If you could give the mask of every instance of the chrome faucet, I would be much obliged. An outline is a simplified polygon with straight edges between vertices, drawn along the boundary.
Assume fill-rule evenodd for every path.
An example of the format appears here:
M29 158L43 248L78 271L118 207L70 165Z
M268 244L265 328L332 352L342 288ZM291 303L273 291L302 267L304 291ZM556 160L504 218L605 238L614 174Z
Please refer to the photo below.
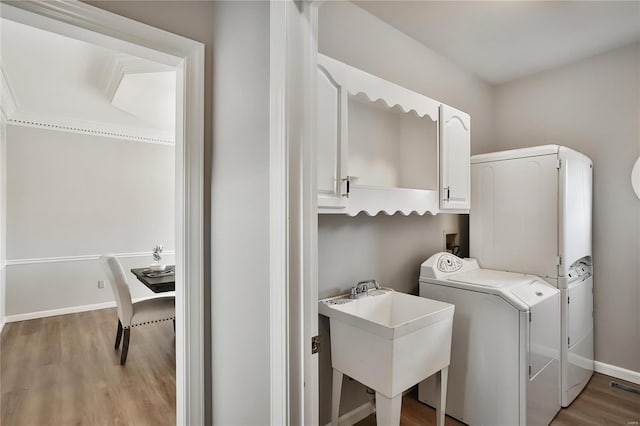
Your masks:
M367 296L370 289L369 284L373 284L373 289L380 289L380 287L376 280L372 279L370 280L366 280L358 282L356 286L355 286L350 289L349 298L356 299Z

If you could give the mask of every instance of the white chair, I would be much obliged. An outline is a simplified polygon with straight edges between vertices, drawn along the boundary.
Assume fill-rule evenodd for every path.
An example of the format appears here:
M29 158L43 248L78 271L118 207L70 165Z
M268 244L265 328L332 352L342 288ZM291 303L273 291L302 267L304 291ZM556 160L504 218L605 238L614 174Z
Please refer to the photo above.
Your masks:
M130 291L125 273L119 261L112 255L104 255L100 257L100 261L109 280L117 303L118 326L116 336L115 345L115 349L119 348L120 343L124 330L124 340L121 355L120 365L124 365L126 361L128 351L130 336L130 328L164 321L173 320L175 331L175 297L163 297L148 299L140 302L132 303Z

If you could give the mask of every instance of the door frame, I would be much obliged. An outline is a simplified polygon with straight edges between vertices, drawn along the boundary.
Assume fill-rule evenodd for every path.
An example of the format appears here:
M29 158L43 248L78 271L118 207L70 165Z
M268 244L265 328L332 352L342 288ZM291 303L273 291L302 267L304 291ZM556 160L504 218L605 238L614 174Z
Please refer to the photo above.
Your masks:
M203 225L204 139L204 45L200 43L78 1L34 1L3 1L0 5L0 17L15 21L34 27L176 67L177 73L175 164L176 192L176 316L176 424L181 425L204 424L205 417L204 390L204 287L203 260L204 229Z
M303 10L301 58L304 80L303 88L304 116L304 141L301 167L303 200L301 208L303 217L301 243L303 249L302 270L303 339L302 343L304 372L303 414L303 425L319 425L319 354L312 352L312 338L319 336L318 327L318 224L317 149L317 67L318 45L318 18L319 8L325 0L312 0L305 3ZM320 351L324 342L320 342Z
M312 354L311 338L318 335L318 272L316 131L317 14L323 0L271 0L270 78L271 82L271 194L272 198L271 217L271 339L271 400L272 424L303 425L313 426L319 424L318 373L318 354ZM286 370L286 377L279 373Z

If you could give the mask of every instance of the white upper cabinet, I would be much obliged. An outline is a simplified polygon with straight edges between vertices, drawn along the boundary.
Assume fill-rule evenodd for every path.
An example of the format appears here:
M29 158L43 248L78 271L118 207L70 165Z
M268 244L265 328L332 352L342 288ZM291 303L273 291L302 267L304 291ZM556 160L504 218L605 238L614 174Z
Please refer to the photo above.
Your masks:
M331 63L318 64L317 81L317 169L318 205L330 209L342 209L346 206L347 182L347 125L346 121L347 103L347 94L343 87L346 74L346 65L335 62Z
M440 210L457 211L468 213L470 206L470 115L443 104L440 107L440 192Z
M462 174L466 177L465 198L468 211L469 147L469 116L452 109L461 116L466 116L466 149L455 125L451 131L438 134L441 103L422 95L323 55L318 55L317 107L318 213L340 213L354 216L361 212L373 215L383 212L387 214L402 213L437 214L443 206L456 212L466 207L442 204L442 175L438 172L446 169L449 200L457 193ZM441 150L443 135L452 140L445 155ZM445 157L449 163L443 168L439 166ZM458 166L466 169L456 174ZM465 152L467 164L462 164Z

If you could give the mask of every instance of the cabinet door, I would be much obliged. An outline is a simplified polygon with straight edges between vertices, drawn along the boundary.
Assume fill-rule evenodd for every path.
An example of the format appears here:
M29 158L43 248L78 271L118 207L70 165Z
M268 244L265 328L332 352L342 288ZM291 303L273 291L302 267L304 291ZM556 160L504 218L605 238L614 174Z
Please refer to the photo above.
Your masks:
M470 115L443 104L440 109L440 210L455 210L468 212L470 205Z
M318 208L340 209L346 206L347 183L346 179L347 175L347 92L342 86L346 72L345 67L334 63L323 64L319 62L317 77L317 170Z

